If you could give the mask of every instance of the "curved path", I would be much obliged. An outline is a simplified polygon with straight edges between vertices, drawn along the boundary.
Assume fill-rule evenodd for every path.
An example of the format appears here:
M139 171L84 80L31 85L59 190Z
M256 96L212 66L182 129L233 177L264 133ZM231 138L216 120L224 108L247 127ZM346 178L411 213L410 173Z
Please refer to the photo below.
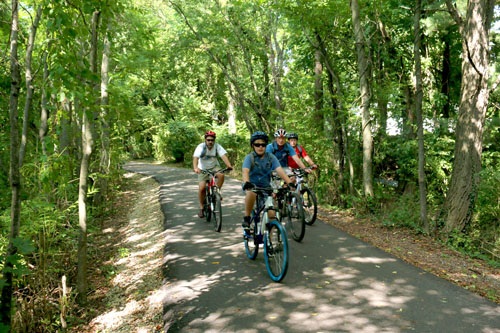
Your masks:
M214 232L204 220L197 217L197 177L191 170L141 162L131 162L124 166L126 170L151 176L160 183L160 202L165 218L166 237L165 241L164 270L165 283L163 287L165 332L287 332L458 332L485 333L500 332L500 309L498 305L402 261L343 232L320 221L307 228L303 243L290 242L291 260L288 273L282 283L273 283L267 274L261 252L254 262L246 258L240 226L243 206L243 195L239 181L226 176L226 182L223 188L223 225L221 233Z

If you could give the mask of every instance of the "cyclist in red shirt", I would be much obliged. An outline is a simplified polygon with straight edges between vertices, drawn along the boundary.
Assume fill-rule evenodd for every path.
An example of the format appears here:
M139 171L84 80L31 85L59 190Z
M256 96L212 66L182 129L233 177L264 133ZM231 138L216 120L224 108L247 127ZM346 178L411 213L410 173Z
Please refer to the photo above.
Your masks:
M294 149L296 153L299 158L303 158L309 165L312 169L316 169L318 167L317 166L310 157L307 153L303 146L299 145L298 142L298 135L299 134L291 132L293 133L288 133L287 137L289 143ZM290 168L297 169L301 167L296 163L294 159L289 156L288 157L288 165Z

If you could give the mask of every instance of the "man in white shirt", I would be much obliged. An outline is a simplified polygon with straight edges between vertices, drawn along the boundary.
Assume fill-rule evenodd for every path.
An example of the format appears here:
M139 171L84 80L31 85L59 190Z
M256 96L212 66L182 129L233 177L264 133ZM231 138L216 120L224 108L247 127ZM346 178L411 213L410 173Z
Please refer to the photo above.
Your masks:
M202 170L210 170L220 168L218 157L220 157L228 169L232 169L232 166L227 156L226 150L219 144L215 143L216 133L209 130L204 134L205 141L197 146L193 154L193 171L198 174L199 188L198 194L200 209L198 213L198 217L203 218L204 216L203 206L205 199L205 188L206 182L209 178L209 175L201 173ZM224 174L218 172L217 177L217 185L220 190L224 182Z

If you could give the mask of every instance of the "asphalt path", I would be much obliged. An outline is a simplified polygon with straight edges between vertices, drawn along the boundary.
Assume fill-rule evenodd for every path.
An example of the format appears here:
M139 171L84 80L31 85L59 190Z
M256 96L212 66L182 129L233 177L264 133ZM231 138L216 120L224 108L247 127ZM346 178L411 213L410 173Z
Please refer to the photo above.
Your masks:
M223 227L220 233L215 232L205 220L197 217L197 176L190 170L136 161L125 164L126 170L150 176L157 180L160 186L159 198L165 221L164 283L163 287L165 332L277 332L460 332L483 333L500 332L500 306L488 300L404 262L319 220L312 226L307 226L304 240L300 244L290 239L290 263L287 275L281 283L272 282L267 273L261 249L255 261L246 258L241 229L244 197L241 188L241 182L227 175L222 192Z

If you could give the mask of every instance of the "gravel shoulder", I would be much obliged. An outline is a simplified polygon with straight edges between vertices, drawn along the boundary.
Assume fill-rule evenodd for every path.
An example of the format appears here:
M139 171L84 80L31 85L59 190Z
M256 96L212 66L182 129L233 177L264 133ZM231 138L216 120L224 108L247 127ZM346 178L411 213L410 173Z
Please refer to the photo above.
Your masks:
M86 333L109 332L121 333L140 332L161 332L163 327L162 313L163 307L162 286L164 282L162 276L163 251L164 243L163 216L158 198L160 185L154 180L147 176L126 172L122 190L114 203L114 213L103 222L103 233L89 239L95 238L95 244L90 245L93 249L89 263L89 271L91 293L89 297L89 305L79 316L85 322L71 330L71 332Z

